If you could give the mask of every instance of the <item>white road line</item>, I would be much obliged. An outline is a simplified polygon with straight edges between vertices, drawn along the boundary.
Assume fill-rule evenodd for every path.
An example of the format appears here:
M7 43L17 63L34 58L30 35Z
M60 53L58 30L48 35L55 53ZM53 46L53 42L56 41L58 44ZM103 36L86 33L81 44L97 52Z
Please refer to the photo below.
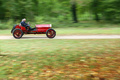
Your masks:
M74 35L70 35L72 36L57 36L53 39L120 39L120 35L76 35L78 36ZM20 39L50 39L45 36L33 36L29 35L31 36L27 35L25 35ZM0 39L14 39L13 36L0 36Z

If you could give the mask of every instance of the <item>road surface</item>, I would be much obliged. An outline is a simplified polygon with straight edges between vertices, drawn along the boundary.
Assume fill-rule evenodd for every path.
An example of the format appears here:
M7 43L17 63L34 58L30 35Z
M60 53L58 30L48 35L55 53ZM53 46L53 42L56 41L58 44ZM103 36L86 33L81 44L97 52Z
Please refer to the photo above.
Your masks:
M57 36L53 39L120 39L120 35L72 35L70 36ZM36 36L32 35L34 36L30 35L25 35L20 39L49 39L45 36ZM0 36L0 39L14 39L13 36Z

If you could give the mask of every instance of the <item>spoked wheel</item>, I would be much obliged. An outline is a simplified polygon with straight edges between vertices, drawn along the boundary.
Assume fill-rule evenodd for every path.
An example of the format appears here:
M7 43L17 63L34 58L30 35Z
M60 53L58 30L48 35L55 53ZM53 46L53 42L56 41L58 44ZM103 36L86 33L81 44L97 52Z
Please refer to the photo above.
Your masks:
M56 35L56 31L53 29L48 29L46 33L46 36L49 38L54 38Z
M19 39L23 36L23 33L21 29L14 29L13 34L14 38Z

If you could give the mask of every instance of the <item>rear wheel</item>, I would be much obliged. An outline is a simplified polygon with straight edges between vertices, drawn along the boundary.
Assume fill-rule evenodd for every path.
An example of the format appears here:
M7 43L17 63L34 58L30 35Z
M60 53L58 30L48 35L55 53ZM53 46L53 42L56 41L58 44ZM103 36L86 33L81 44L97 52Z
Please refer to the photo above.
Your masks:
M48 29L46 33L46 36L49 38L54 38L56 35L56 31L53 29Z
M20 29L14 29L13 32L13 37L17 39L20 39L23 35L23 31Z

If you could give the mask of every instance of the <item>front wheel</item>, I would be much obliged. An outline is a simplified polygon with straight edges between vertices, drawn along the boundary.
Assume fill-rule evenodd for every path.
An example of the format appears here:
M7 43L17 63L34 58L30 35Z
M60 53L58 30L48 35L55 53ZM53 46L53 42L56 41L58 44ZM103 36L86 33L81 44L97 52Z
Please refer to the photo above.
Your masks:
M23 31L20 29L14 29L13 32L13 37L17 39L20 39L23 35Z
M49 38L54 38L56 35L56 31L53 29L48 29L46 33L46 36Z

